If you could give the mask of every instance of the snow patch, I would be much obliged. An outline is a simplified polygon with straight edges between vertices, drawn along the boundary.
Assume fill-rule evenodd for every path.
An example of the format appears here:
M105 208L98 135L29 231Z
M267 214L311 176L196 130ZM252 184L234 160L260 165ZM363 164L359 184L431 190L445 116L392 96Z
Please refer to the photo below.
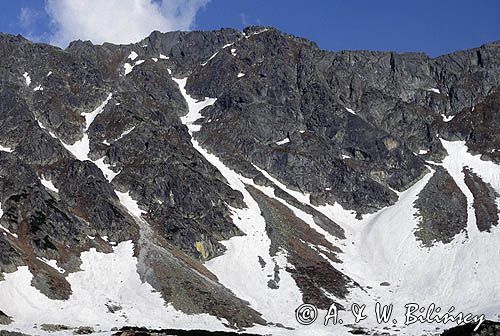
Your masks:
M116 172L110 169L110 165L106 164L104 161L105 157L103 157L97 160L93 161L92 161L102 172L106 179L110 182L114 179L114 177L118 175L121 172Z
M470 239L475 238L475 236L483 236L479 231L477 227L475 213L473 205L474 196L465 183L465 176L463 172L463 167L468 167L472 170L495 189L497 193L500 193L500 166L492 162L481 160L479 155L473 155L469 153L465 141L455 141L453 142L440 139L443 146L449 154L443 161L442 166L445 167L466 197L468 205L468 222L467 229ZM497 204L500 205L500 199L497 199Z
M172 78L179 86L179 88L188 105L189 112L185 117L181 117L181 121L188 126L188 130L191 135L195 132L199 131L201 127L200 125L195 125L194 122L204 116L200 113L202 109L215 103L216 98L206 98L201 101L194 99L187 94L186 90L187 76L186 78L180 79Z
M430 88L426 90L432 92L439 94L441 93L439 89L435 88Z
M356 114L355 111L350 108L346 107L344 108L349 112L353 114Z
M135 126L134 126L129 129L123 132L115 141L122 139L122 138L132 132L135 128Z
M4 231L4 235L8 234L16 238L17 240L18 236L18 235L14 233L13 233L8 229L4 227L1 225L0 224L0 229ZM3 216L3 211L2 214Z
M128 59L131 59L129 60L134 61L138 56L138 55L135 51L131 51L131 52L128 57Z
M159 57L160 59L164 59L168 60L170 58L162 54L160 54Z
M302 193L298 191L292 190L272 176L266 171L260 168L255 165L252 165L259 171L268 179L281 189L285 191L292 196L301 202L305 204L311 205L309 201L309 194Z
M142 210L141 210L138 205L137 201L136 201L131 197L129 192L121 192L114 190L117 195L122 205L124 205L130 213L131 214L138 218L141 218L141 215L146 212Z
M127 63L125 63L124 66L124 74L127 75L132 71L133 67L131 64Z
M444 122L448 122L452 120L455 116L456 115L450 116L446 116L445 114L441 114L442 119Z
M8 152L12 152L15 150L9 147L7 147L0 145L0 151Z
M102 112L112 96L111 92L102 104L98 107L92 112L83 114L85 118L86 124L83 135L82 139L78 141L71 145L66 144L61 141L64 147L72 153L75 157L81 161L90 160L88 156L90 151L89 138L87 132L90 126L97 116L98 114L102 113Z
M60 191L53 185L52 181L48 180L43 177L39 179L44 187L45 186L48 189L57 193Z
M98 114L102 113L104 109L104 108L112 97L112 93L110 93L102 104L92 112L90 113L85 113L84 115L86 123L86 126L84 131L87 131L92 123L94 121Z
M113 143L121 139L130 133L135 129L135 126L132 127L126 130L121 134L120 133L119 137L114 140L113 139ZM111 145L112 144L107 141L108 140L104 140L103 143L107 145Z
M43 87L40 85L36 86L33 90L34 91L43 91Z
M202 63L201 62L201 66L203 66L203 67L211 61L209 60L212 60L215 56L216 58L216 55L220 52L218 51L216 52L206 61Z
M145 60L138 60L132 65L129 63L125 63L123 67L124 67L124 75L129 75L127 74L131 73L135 66L137 66L145 62L143 61Z
M248 35L244 34L244 37L247 39L251 37L251 36L258 35L265 32L269 30L268 28L264 28L264 29L254 32Z
M59 273L64 274L65 272L65 270L57 265L57 261L55 260L49 260L45 258L43 258L37 257L37 259L41 261L58 271Z
M233 48L229 51L231 51L232 56L236 56L237 54L236 55L236 50L237 49Z
M245 74L240 72L240 73L237 74L237 78L241 78L241 77L245 76Z
M30 86L31 82L31 79L28 73L26 71L23 75L23 76L25 80L25 84L28 86Z
M283 145L290 142L290 139L287 137L282 140L276 142L277 145Z
M89 152L90 152L90 148L88 135L85 132L82 138L71 145L69 145L61 141L61 142L65 148L73 154L77 159L81 161L90 160L88 156Z

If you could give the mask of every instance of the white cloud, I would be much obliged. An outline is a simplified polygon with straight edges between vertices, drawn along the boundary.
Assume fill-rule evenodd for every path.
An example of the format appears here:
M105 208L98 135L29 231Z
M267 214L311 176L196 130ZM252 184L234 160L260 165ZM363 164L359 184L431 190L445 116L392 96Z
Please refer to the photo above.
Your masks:
M99 44L105 42L120 43L124 44L138 41L147 36L154 30L164 31L181 30L188 30L193 26L196 14L209 0L83 0L47 0L46 7L47 14L50 16L53 33L49 42L64 47L71 41L77 39L90 40L94 43Z

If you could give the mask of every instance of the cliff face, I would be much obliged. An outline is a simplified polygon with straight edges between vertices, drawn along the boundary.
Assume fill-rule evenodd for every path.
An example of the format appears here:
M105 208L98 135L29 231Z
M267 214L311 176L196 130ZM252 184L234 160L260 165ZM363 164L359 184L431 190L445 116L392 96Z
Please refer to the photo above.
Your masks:
M0 294L11 291L9 276L27 271L30 286L55 302L69 302L80 294L75 278L87 272L94 256L117 254L131 244L129 259L136 270L130 273L158 295L160 301L183 316L178 326L190 329L189 315L203 314L228 326L242 328L258 325L285 331L296 325L274 310L293 310L296 303L307 302L324 309L334 302L344 309L359 290L373 298L381 294L373 288L371 274L356 271L369 258L351 245L383 255L388 265L393 262L406 269L425 259L390 259L391 253L405 256L404 248L435 253L451 264L469 246L455 247L454 242L462 239L479 246L483 236L487 244L497 238L500 168L500 46L498 42L432 59L423 54L359 51L330 52L319 49L314 43L268 28L251 26L243 32L227 29L210 32L154 32L139 43L129 45L95 44L75 40L66 50L29 41L20 36L0 35L0 280ZM159 327L134 316L134 306L104 298L107 304L98 304L110 318L102 325ZM16 316L17 310L0 301L7 322L28 324L55 322ZM409 223L387 225L394 217L385 216L396 207L409 214ZM500 265L498 257L489 264L480 264L477 278ZM405 288L404 279L399 284L409 299L418 281ZM386 236L369 245L380 231L394 240L383 247ZM499 294L498 287L486 288L491 295ZM108 275L119 283L121 273ZM439 254L447 244L453 252Z

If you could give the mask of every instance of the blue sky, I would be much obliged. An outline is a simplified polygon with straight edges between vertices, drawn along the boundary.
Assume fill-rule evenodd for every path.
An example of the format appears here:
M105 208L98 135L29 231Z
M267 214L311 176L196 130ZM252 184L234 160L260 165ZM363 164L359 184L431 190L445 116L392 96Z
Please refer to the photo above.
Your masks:
M87 12L72 7L66 3L76 0L48 0L51 6L47 6L47 0L0 1L0 31L16 34L20 33L35 40L63 45L75 38L90 39L97 44L105 40L126 43L129 36L145 36L150 29L166 30L175 29L217 29L223 27L241 28L253 24L274 26L284 31L313 40L323 49L334 50L355 49L407 51L422 51L434 56L457 50L469 48L500 39L500 0L455 1L447 0L421 0L417 1L395 0L364 0L297 1L293 0L253 0L249 1L233 0L183 0L119 0L112 1L80 0L88 5ZM123 7L126 2L132 8L134 3L152 2L159 8L145 8L138 12ZM103 9L99 7L104 1L108 4L116 3L124 12L111 8ZM94 15L106 11L116 14L111 17ZM114 27L118 27L114 35L105 35ZM86 22L79 22L93 16ZM108 27L111 20L113 27ZM123 25L121 30L120 19Z

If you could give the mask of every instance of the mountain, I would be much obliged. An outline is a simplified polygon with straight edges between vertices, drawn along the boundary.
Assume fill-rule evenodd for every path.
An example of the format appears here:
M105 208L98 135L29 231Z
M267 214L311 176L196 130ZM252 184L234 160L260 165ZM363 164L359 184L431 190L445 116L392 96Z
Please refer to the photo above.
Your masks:
M21 36L0 34L0 322L3 330L28 334L111 332L126 326L156 329L183 329L281 335L349 335L353 333L409 335L440 334L450 324L422 323L403 325L406 303L432 304L498 321L500 308L500 227L500 42L433 58L420 53L321 50L312 42L266 27L249 27L242 32L234 30L153 33L137 44L119 45L74 41L65 49L30 42ZM319 308L317 322L303 326L296 321L296 308L305 302ZM393 304L396 321L378 324L372 311L376 303ZM333 303L346 323L323 326L323 316ZM367 319L355 324L351 312L352 303L366 304Z

